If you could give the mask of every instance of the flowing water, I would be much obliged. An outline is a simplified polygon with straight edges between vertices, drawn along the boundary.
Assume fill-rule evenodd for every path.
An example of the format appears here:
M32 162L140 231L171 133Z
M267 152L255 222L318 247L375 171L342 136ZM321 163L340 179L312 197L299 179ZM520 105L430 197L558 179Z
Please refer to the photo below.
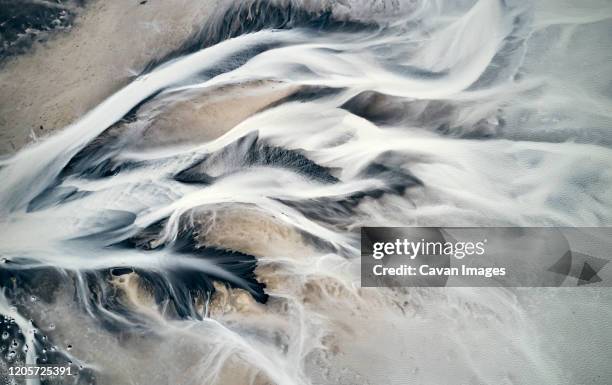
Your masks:
M359 283L359 230L360 226L471 225L612 226L612 134L610 29L612 4L605 1L380 1L243 2L220 9L200 34L168 56L151 63L141 75L63 131L32 144L0 164L0 265L3 363L73 363L80 372L67 383L124 384L528 384L572 384L581 379L607 384L611 337L592 335L609 328L612 296L605 289L555 290L484 288L361 289Z

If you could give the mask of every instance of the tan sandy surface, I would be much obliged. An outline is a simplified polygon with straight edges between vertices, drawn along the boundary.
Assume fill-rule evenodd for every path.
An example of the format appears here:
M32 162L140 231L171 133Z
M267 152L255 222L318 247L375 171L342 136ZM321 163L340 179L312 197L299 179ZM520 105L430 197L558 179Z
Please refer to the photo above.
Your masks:
M172 95L152 102L141 110L143 115L155 115L136 147L145 148L190 143L204 142L218 138L249 117L298 91L300 87L279 82L263 81L256 81L227 85L188 92L178 96ZM155 114L158 109L164 113Z
M41 136L63 127L77 119L108 96L129 82L151 59L162 56L178 46L205 23L206 19L223 0L150 0L141 6L137 0L96 0L89 3L77 18L71 32L59 33L45 43L37 43L29 53L11 58L0 69L0 155L13 152L28 143L31 132L36 136Z

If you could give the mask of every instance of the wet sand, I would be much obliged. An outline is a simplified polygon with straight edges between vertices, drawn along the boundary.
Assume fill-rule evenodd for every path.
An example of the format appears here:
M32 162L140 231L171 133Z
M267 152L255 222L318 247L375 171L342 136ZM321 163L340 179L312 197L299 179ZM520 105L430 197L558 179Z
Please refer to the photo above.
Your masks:
M45 43L35 43L27 53L9 58L0 69L0 156L13 153L35 137L44 136L73 122L104 99L126 84L143 69L148 62L168 53L201 28L210 14L223 0L209 0L205 1L181 0L170 2L150 0L143 4L139 1L109 0L96 0L87 3L68 32L59 31Z

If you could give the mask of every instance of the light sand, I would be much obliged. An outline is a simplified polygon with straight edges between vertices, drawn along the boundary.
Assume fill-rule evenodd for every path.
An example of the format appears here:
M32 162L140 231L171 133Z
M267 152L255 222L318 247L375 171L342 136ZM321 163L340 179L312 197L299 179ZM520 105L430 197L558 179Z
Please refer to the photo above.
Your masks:
M46 135L73 122L108 96L126 84L152 59L160 57L176 48L203 25L211 12L225 0L176 0L171 2L160 0L150 0L141 6L138 1L112 0L97 0L88 3L77 18L71 31L57 34L45 43L36 43L29 53L9 59L0 69L0 155L13 152L25 145L32 130L36 136Z
M141 149L189 143L205 142L218 138L249 117L298 91L299 87L278 82L266 81L235 84L195 91L183 96L172 96L153 101L150 106L143 108L143 115L152 115L151 122L143 133L143 138L135 145ZM156 114L158 110L164 112Z

